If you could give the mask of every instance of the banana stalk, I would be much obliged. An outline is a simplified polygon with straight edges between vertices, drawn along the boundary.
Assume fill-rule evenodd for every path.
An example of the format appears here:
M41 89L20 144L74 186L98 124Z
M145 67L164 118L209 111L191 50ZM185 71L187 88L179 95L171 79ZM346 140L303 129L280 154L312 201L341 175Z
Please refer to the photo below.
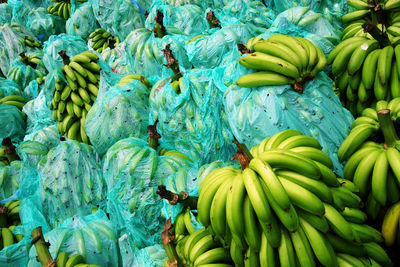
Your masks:
M170 205L175 205L179 203L183 204L184 207L188 207L191 209L197 209L197 207L198 197L189 196L187 192L181 192L178 194L172 192L168 190L167 190L165 185L159 185L158 187L158 191L156 191L157 194L163 199L164 199L168 200Z
M3 206L1 206L0 209L0 227L3 228L8 226L7 221L7 216L8 208Z
M161 138L161 136L157 131L156 126L158 122L158 120L156 120L154 124L148 126L148 134L149 136L148 141L149 147L150 147L157 151L157 149L160 144L157 140Z
M19 160L20 159L16 152L16 148L12 143L10 138L4 138L1 144L2 145L4 149L4 153L6 154L6 158L7 158L9 162L11 162L15 160Z
M167 63L166 67L171 68L173 71L175 75L172 77L172 81L179 81L179 80L182 76L182 75L179 68L178 62L175 58L170 48L170 44L169 44L167 45L166 45L165 49L162 50L167 61Z
M58 53L61 57L63 61L64 66L65 65L69 65L70 61L70 59L67 55L65 50L63 50Z
M239 162L243 170L249 167L249 164L253 157L251 153L244 143L239 143L236 139L232 141L237 147L237 152L234 156L233 154L232 160L235 159Z
M207 14L206 17L207 22L208 20L209 27L210 29L215 28L221 28L220 21L216 18L214 12L210 10Z
M156 25L152 30L153 31L155 36L159 38L163 38L166 34L167 35L166 29L163 24L163 15L158 9L157 12L155 19Z
M55 267L57 263L53 260L51 256L48 247L51 245L47 242L45 242L42 231L41 227L36 227L38 228L33 229L31 235L33 239L30 244L34 244L35 247L37 252L38 259L42 266L51 267Z
M168 259L168 265L171 266L183 266L183 264L181 263L174 246L173 244L174 238L174 236L170 231L172 228L171 218L169 218L164 225L162 233L161 232L161 237L164 249L166 252Z
M381 126L381 130L384 136L385 144L385 146L390 147L394 147L399 139L398 137L392 121L391 118L389 109L378 110L378 118Z
M391 43L386 33L383 32L375 25L373 23L367 22L362 25L363 28L365 33L369 33L373 38L379 42L380 48L386 47L387 46L391 46Z

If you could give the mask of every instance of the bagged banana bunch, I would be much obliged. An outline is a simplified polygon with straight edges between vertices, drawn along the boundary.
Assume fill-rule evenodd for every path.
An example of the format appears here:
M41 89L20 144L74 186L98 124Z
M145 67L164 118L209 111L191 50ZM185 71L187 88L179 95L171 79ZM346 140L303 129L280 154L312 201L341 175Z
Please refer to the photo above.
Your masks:
M22 113L18 107L10 105L0 104L0 139L4 138L9 137L13 140L19 140L24 138L26 125L25 119Z
M50 150L47 155L40 161L38 166L40 186L40 192L44 213L51 226L54 226L68 218L74 215L85 215L90 214L93 208L99 207L104 207L106 195L106 185L101 172L101 161L99 155L95 152L93 147L73 140L66 140Z
M173 75L173 71L164 66L170 63L165 57L165 53L170 49L179 66L181 71L190 70L192 66L188 59L185 49L185 44L188 39L186 35L174 26L163 26L164 16L160 11L157 11L156 19L156 27L151 29L143 28L139 28L131 32L126 38L124 42L125 51L127 55L127 59L132 72L145 76L147 78L153 83L159 80L162 76L167 77Z
M20 87L14 81L3 78L0 77L0 98L2 98L6 96L15 95L20 95L21 97L22 93Z
M226 117L223 111L222 100L222 95L214 83L212 70L201 70L195 69L190 72L184 73L182 77L178 80L174 77L161 80L153 86L150 96L150 104L151 108L150 123L159 120L158 127L160 133L163 137L163 143L167 146L175 149L189 156L195 163L198 166L217 159L228 160L232 154L233 150L232 141L233 137L229 127L228 117Z
M48 13L44 7L39 7L41 8L34 9L28 13L28 20L26 24L27 28L42 42L46 41L52 35L57 35L61 33L65 32L65 21L58 17L52 15Z
M19 58L12 62L11 67L7 74L7 78L16 82L20 87L25 89L31 81L35 80L38 78L42 80L46 73L46 70L43 65L43 63L40 58L32 55L25 55L25 53L21 53Z
M41 159L47 155L48 151L52 148L56 146L60 143L60 136L55 125L54 125L44 128L29 135L26 135L23 142L19 145L18 149L18 153L21 157L24 163L31 167L36 168Z
M155 125L149 127L149 141L147 142L133 137L121 140L110 147L103 159L103 174L106 181L108 192L107 212L109 212L111 219L119 231L123 232L118 236L122 237L125 232L132 240L129 242L136 247L141 248L159 243L163 221L160 215L162 210L163 202L156 193L158 189L157 186L161 184L166 177L178 171L182 167L190 165L190 159L185 155L177 151L157 148L159 144L157 140L160 136L155 130Z
M6 3L1 3L0 6L0 24L9 23L11 23L12 15L12 8Z
M202 34L196 36L187 42L185 49L186 49L189 60L195 68L214 68L220 65L223 60L230 51L239 44L244 44L248 39L262 32L254 32L251 26L243 24L233 24L227 23L226 25L220 24L218 13L215 14L210 10L207 14L207 18L212 26Z
M125 43L120 43L113 49L107 49L101 53L101 57L112 69L116 71L116 73L123 75L127 75L132 72L130 70L130 65L127 59L127 55L125 52Z
M62 34L56 36L51 36L48 41L45 42L43 50L43 62L49 73L55 70L60 69L64 66L63 61L59 53L60 51L65 50L68 56L72 57L78 54L87 50L87 44L83 39L78 36L74 36Z
M13 196L17 191L19 187L20 181L22 178L21 176L22 172L21 167L22 169L22 161L17 160L10 162L10 166L0 167L0 198L3 200Z
M199 0L162 0L165 2L170 5L179 6L183 6L188 4L200 6L203 10L206 10L208 8L217 9L221 9L225 6L229 4L229 1L225 0L203 0L205 1Z
M162 245L159 244L141 249L138 249L133 246L130 246L127 242L128 239L121 237L119 241L119 245L121 253L122 261L122 266L126 267L133 266L149 267L158 266L164 266L164 261L167 257Z
M75 216L65 221L55 229L43 234L45 241L50 242L49 251L52 258L57 263L57 266L79 266L80 263L83 266L97 266L108 267L119 266L117 236L114 227L103 210L99 210L93 214L85 216ZM38 267L43 266L36 260L37 252L33 245L29 252L29 263L25 266L34 267ZM60 265L62 261L65 265Z
M91 0L90 2L93 9L93 12L98 22L102 28L107 29L113 29L121 40L123 40L128 36L130 32L137 28L145 26L144 25L145 18L144 14L147 6L146 1L114 0Z
M150 12L146 19L145 27L149 29L153 28L156 24L155 19L158 11L162 12L164 16L164 26L173 26L177 28L186 34L193 37L201 33L208 28L207 22L204 18L203 14L204 12L202 8L196 5L189 4L181 6L175 7L176 6L165 4L163 1L159 0L153 2Z
M99 53L101 53L107 49L111 50L115 48L120 42L120 41L119 37L102 28L98 28L89 35L89 39L88 46L89 47Z
M16 60L21 52L26 52L27 54L34 53L41 53L41 45L38 41L36 37L25 27L19 24L15 23L6 23L0 26L0 68L3 74L7 74L10 68L13 61Z
M81 37L81 38L86 40L91 32L100 26L94 16L93 10L89 2L84 4L80 5L66 22L66 33L70 35L76 35Z
M261 141L266 137L286 129L296 129L307 135L315 137L321 143L324 152L329 153L334 163L335 171L342 176L342 166L339 162L335 153L350 129L353 118L349 111L342 107L338 98L332 89L332 81L324 72L320 72L326 64L326 60L321 50L303 38L295 38L285 35L274 35L273 38L256 43L253 48L259 51L252 54L247 54L240 58L238 50L234 50L231 56L236 59L224 71L218 70L219 80L223 80L223 77L232 77L230 81L220 86L221 90L225 90L224 101L225 110L232 130L236 138L250 147ZM288 47L288 42L292 45L299 45L299 41L305 42L318 51L313 52L313 67L309 66L301 67L300 77L293 64L277 56L283 56L294 55ZM259 62L264 70L255 72L242 66L251 67L249 59L264 58L264 54L270 60L278 60L282 64L286 64L291 70L284 74L273 64L267 66ZM298 91L294 78L287 78L291 75L295 75L297 80L304 79L303 90ZM280 47L277 51L272 48L274 43ZM287 53L283 54L280 49L285 49ZM316 54L318 59L319 63L315 63ZM305 52L304 58L309 58ZM262 48L268 47L268 51ZM230 85L236 83L241 85ZM274 68L273 72L269 67Z
M48 6L47 11L49 13L55 16L57 16L65 20L68 20L73 12L75 11L76 7L76 5L79 5L87 1L87 0L68 1L64 0L56 1L57 0L52 0L52 2L56 2L55 4Z
M129 80L129 82L124 85L121 83L111 88L95 102L93 106L89 111L86 117L84 127L86 133L90 139L97 152L101 155L105 154L110 147L119 140L131 137L143 138L147 136L147 131L149 111L149 106L148 101L150 90L145 84L140 81L140 75L127 75L124 81L129 79L129 76L135 76L136 79Z

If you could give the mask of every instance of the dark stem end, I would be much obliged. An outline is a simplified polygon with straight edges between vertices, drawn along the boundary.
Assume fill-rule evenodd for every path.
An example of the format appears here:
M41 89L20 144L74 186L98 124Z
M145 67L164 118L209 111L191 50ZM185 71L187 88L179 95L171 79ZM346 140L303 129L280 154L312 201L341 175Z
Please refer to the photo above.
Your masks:
M381 130L384 136L385 143L386 147L394 147L399 139L395 129L394 126L392 119L391 121L390 110L388 109L378 110L378 119L380 123Z
M253 157L250 152L246 145L242 143L239 143L236 139L232 141L237 147L237 153L232 156L231 160L232 160L236 159L239 163L241 165L242 169L243 170L249 167L250 160L254 158Z

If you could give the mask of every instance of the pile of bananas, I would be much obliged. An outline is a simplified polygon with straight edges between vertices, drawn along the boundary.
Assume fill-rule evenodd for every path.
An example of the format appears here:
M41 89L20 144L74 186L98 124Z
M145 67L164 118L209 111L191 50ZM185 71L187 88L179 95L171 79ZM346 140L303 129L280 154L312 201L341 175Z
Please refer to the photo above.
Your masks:
M318 262L324 266L333 266L346 264L350 266L363 266L370 261L376 264L389 265L391 261L384 250L377 243L384 241L379 231L364 224L368 216L359 209L362 205L361 199L355 194L357 190L353 183L337 178L331 169L333 165L329 156L322 152L320 144L316 139L302 135L298 130L286 130L264 140L246 153L254 158L241 163L243 171L232 167L225 167L214 170L200 183L197 207L198 214L197 219L222 241L225 248L231 246L231 256L236 266L241 266L250 261L252 266L268 263L264 266L278 266L277 261L283 266L314 266ZM240 252L247 251L246 257Z
M73 57L70 61L65 58L63 72L66 82L62 79L56 80L56 89L52 101L51 108L53 111L53 120L58 121L57 128L60 134L64 135L70 139L72 139L89 144L90 142L84 130L84 124L87 113L91 108L97 97L100 78L100 73L101 67L97 64L98 56L90 51L86 51Z
M28 36L25 36L24 38L24 42L25 46L31 47L42 48L42 46L37 40L32 37Z
M0 249L2 249L9 246L19 242L23 239L24 236L19 234L13 235L13 229L17 226L22 224L19 217L19 206L22 200L13 200L4 204L4 206L0 206L0 223L1 231L0 240L3 240L0 243Z
M12 96L7 96L3 98L0 99L0 104L5 105L9 105L17 107L21 112L23 108L23 106L27 103L27 99L24 98L26 97L15 95L10 95Z
M45 73L42 72L43 69L45 69L43 63L39 57L34 55L25 55L25 53L20 53L20 60L24 65L15 65L14 67L10 68L7 74L7 78L14 81L23 88L27 87L31 81L36 79L38 82L43 83Z
M317 74L325 68L326 64L326 58L323 52L310 41L304 38L298 37L294 37L287 35L278 34L272 36L267 40L262 40L258 37L250 39L247 45L249 50L254 52L240 58L239 63L245 67L251 69L259 70L260 71L243 76L237 80L236 84L243 87L251 87L271 85L279 85L292 84L295 90L301 93L303 90L303 85L306 80L314 78Z
M52 0L51 1L56 3L54 5L50 5L47 9L47 12L53 15L58 16L66 20L70 17L71 13L71 8L72 6L70 0ZM78 0L77 3L80 4L81 4L88 1L86 0Z
M400 157L399 146L400 142L397 135L398 123L400 113L400 98L396 98L389 102L382 100L377 102L376 109L368 108L363 111L361 116L354 121L351 131L338 150L338 157L340 161L346 160L344 171L344 179L352 180L359 189L360 196L369 198L369 202L375 201L378 205L367 205L367 211L374 220L380 208L379 205L385 207L388 203L394 203L400 200Z
M75 254L70 257L68 257L68 253L66 252L60 252L57 257L56 260L56 266L59 267L101 267L98 265L85 263L85 260L83 256L78 254Z
M117 46L120 42L120 40L118 36L113 37L109 31L108 33L105 29L101 28L98 28L93 32L89 35L89 39L93 40L92 41L92 46L91 46L96 52L100 53L109 47L111 49L112 49Z

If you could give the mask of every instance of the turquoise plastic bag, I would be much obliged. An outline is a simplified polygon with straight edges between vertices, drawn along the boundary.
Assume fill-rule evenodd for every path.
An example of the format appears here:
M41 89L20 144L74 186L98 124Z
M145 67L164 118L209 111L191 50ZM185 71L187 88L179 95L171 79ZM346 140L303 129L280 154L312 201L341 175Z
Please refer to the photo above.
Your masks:
M1 167L0 168L0 199L3 200L8 198L14 195L16 192L18 190L21 178L21 166L22 162L18 160L14 161L11 161L9 166Z
M7 3L4 3L0 4L0 24L9 23L11 23L12 15L12 9Z
M105 267L110 267L119 266L118 247L118 240L113 225L108 219L106 215L101 209L95 213L87 216L75 216L67 220L56 228L52 230L44 235L45 240L51 244L49 250L52 257L55 260L60 252L67 252L69 257L75 254L83 255L86 263L99 265ZM29 262L27 266L32 267L41 267L40 263L36 261L36 250L33 246L29 253Z
M103 95L99 95L86 117L84 128L97 152L102 156L115 143L119 140L131 137L143 138L147 135L147 131L149 112L149 106L148 101L150 90L144 84L134 79L132 82L121 87L117 86L112 87Z
M98 28L100 27L96 19L91 6L89 3L85 3L80 5L66 22L66 33L70 35L75 35L79 36L83 39L87 40L90 34Z
M208 8L217 9L221 9L230 2L227 0L163 0L167 3L171 5L178 6L182 6L188 4L196 5L202 7L204 10Z
M185 73L184 72L179 95L170 84L171 78L161 80L153 86L150 96L150 104L151 108L150 123L159 120L157 127L164 143L166 147L170 147L187 155L199 166L205 163L213 161L218 159L225 160L229 159L234 153L234 147L232 143L233 136L230 130L228 120L223 111L222 100L223 96L216 86L213 77L213 70L201 70L195 69L189 72Z
M66 31L65 28L65 22L62 18L53 15L47 12L46 8L40 7L29 12L27 18L28 20L26 24L27 28L42 42L46 41L52 35L57 35Z
M0 104L0 139L5 139L3 138L10 137L14 141L22 140L25 134L26 123L23 117L21 111L17 107L13 106Z
M138 249L130 242L132 238L127 234L125 234L119 238L119 244L120 252L122 260L122 266L125 267L137 266L146 267L165 267L164 262L167 257L166 253L163 246L159 244L141 249Z
M184 166L188 166L189 162L181 158L174 155L159 156L158 152L148 146L148 142L135 138L128 138L119 141L110 147L103 159L103 174L106 181L108 192L107 211L121 236L125 233L129 233L132 238L132 245L139 248L153 245L160 242L160 233L165 220L160 216L163 202L156 193L158 185L162 184L164 179Z
M95 152L93 147L73 140L66 139L57 146L51 149L47 155L40 161L38 166L40 185L40 192L44 213L51 226L55 226L67 219L75 215L79 215L84 216L91 213L93 208L104 207L106 194L106 188L101 169L101 160L98 154Z
M0 78L0 96L1 98L6 96L15 95L22 95L21 89L20 88L18 84L11 80L6 79L4 78Z

